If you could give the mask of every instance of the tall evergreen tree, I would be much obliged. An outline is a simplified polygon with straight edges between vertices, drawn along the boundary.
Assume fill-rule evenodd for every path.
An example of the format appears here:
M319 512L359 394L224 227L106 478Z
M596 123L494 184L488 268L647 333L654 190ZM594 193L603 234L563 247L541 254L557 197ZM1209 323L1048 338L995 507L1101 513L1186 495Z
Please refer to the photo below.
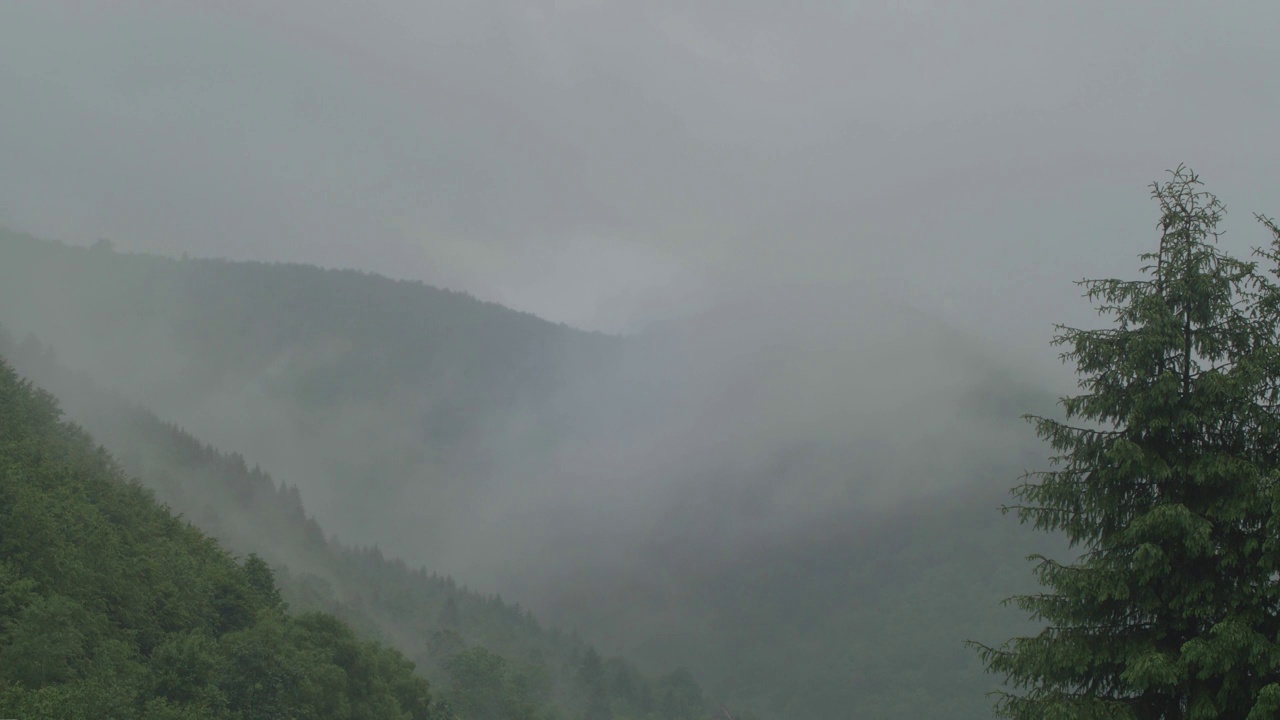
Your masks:
M1064 346L1063 361L1076 364L1081 393L1061 399L1065 418L1028 417L1055 453L1047 471L1029 473L1013 491L1017 517L1042 531L1061 532L1080 555L1070 564L1033 554L1042 592L1009 600L1046 626L1038 635L1014 638L997 648L974 643L989 672L1006 676L1005 689L995 693L998 716L1031 720L1124 718L1136 720L1261 719L1280 717L1280 420L1276 413L1280 359L1276 284L1253 263L1234 259L1218 249L1218 228L1225 209L1192 172L1180 166L1166 183L1152 185L1161 212L1159 249L1145 255L1140 280L1082 280L1087 296L1112 323L1101 329L1059 328L1054 344Z

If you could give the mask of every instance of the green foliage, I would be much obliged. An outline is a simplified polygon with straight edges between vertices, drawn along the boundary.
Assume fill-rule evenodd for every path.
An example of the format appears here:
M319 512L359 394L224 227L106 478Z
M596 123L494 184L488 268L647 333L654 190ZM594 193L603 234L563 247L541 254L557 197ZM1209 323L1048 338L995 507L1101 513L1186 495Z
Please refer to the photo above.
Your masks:
M254 556L242 565L204 535L156 504L151 493L126 478L113 460L80 429L61 421L59 407L49 394L28 384L0 359L0 716L25 718L267 719L326 718L425 720L434 716L425 681L413 675L413 666L396 652L356 639L349 629L331 616L310 614L294 619L286 615L270 569Z
M538 717L535 685L528 676L510 667L505 659L482 648L472 648L452 656L447 664L451 682L447 695L450 708L459 717L471 720L533 720Z
M1223 208L1192 173L1181 167L1152 191L1161 209L1159 248L1145 256L1141 280L1084 280L1087 293L1113 325L1100 329L1062 328L1056 343L1067 347L1062 358L1077 365L1082 393L1062 399L1065 419L1032 418L1040 435L1056 453L1051 470L1031 474L1015 491L1017 517L1041 530L1063 533L1081 555L1067 564L1036 554L1036 575L1045 591L1013 598L1013 603L1047 626L1037 635L1015 638L998 648L976 645L989 671L1007 676L1009 688L997 694L997 714L1009 718L1255 719L1276 716L1280 663L1280 454L1280 425L1274 409L1280 393L1279 288L1252 263L1236 260L1218 249L1216 241ZM1275 260L1276 249L1258 253Z

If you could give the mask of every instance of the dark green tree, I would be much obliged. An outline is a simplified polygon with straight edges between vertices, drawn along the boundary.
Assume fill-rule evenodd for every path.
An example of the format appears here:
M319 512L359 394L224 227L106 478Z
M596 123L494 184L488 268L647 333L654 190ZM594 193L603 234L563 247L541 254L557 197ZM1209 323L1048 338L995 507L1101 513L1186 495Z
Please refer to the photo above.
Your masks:
M458 718L469 720L534 720L538 715L536 707L528 700L526 684L520 681L506 659L483 648L478 647L463 651L450 659L448 668L453 681L445 696L449 706Z
M283 610L285 605L276 586L273 572L270 567L261 557L254 553L250 553L244 563L243 567L256 602L258 606L275 610Z
M1253 263L1234 259L1218 249L1218 228L1225 209L1192 172L1180 166L1166 183L1152 185L1161 212L1159 249L1145 255L1140 280L1083 280L1087 296L1111 322L1101 329L1057 328L1064 361L1076 364L1081 393L1061 399L1064 419L1029 417L1054 452L1049 471L1029 473L1013 491L1017 517L1042 531L1061 532L1080 555L1070 564L1033 554L1043 592L1010 600L1046 626L1035 636L1013 638L998 648L974 643L989 671L1006 677L1005 689L995 693L998 716L1023 719L1120 718L1139 720L1280 718L1280 425L1276 413L1280 359L1277 340L1277 285Z

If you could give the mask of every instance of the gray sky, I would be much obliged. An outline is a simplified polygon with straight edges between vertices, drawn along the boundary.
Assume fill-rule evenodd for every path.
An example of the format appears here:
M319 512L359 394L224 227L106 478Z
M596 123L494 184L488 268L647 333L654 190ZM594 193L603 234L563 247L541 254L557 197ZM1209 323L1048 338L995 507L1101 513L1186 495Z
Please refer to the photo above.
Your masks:
M851 298L891 293L960 327L1024 347L1043 347L1054 321L1084 321L1091 315L1069 282L1085 275L1130 273L1152 240L1155 216L1146 185L1179 161L1195 167L1229 206L1229 242L1240 249L1263 240L1250 213L1280 213L1277 72L1280 5L1274 2L1042 2L711 0L705 2L554 0L184 2L42 2L0 4L0 224L73 243L111 237L121 249L319 263L426 280L582 327L632 331L657 318L743 292L783 292L799 283L849 287Z

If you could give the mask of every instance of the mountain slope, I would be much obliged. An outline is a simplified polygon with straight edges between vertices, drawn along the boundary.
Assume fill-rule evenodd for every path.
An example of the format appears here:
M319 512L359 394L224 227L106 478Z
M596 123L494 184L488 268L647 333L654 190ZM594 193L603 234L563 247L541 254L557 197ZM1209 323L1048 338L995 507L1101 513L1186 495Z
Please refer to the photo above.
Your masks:
M89 377L60 366L52 350L31 336L18 345L0 327L0 356L10 356L17 369L63 396L69 412L117 454L123 467L155 492L156 497L238 552L260 554L276 571L282 596L295 608L324 611L340 617L365 636L398 648L412 659L439 690L438 695L465 720L517 717L618 717L678 719L703 717L705 703L702 690L688 674L679 670L651 680L620 658L605 659L581 640L541 626L527 610L458 586L452 579L412 568L374 548L349 548L326 536L317 523L306 514L298 488L276 484L265 471L248 467L242 457L221 452L118 395L100 390Z
M552 430L551 401L566 382L618 351L616 338L576 331L456 293L351 271L328 271L306 266L173 259L67 246L0 229L0 319L17 337L33 331L67 358L82 360L98 379L219 447L232 447L304 485L325 527L346 537L363 537L369 524L380 524L398 551L418 543L423 518L387 514L386 508L368 505L369 498L400 494L399 502L435 506L416 489L390 484L406 477L432 484L430 497L465 503L492 463L485 432L537 411L538 432L527 437L522 451L537 452L540 436Z
M397 653L356 639L348 628L327 614L286 615L266 564L253 557L242 565L208 538L155 503L151 494L126 478L105 451L80 429L61 421L54 397L25 382L0 358L0 715L27 718L311 718L433 718L426 683L412 675L412 665Z

